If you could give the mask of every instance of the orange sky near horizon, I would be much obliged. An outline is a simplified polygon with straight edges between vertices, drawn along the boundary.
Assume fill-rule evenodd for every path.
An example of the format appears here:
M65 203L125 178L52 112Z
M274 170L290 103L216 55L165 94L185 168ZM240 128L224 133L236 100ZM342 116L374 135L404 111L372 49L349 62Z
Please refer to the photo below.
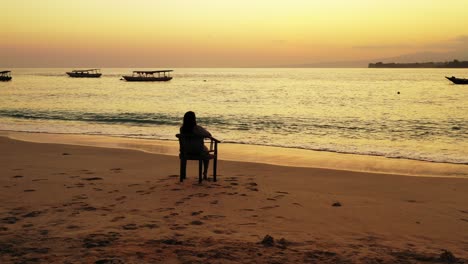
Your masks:
M0 16L2 31L0 38L0 67L61 67L84 66L109 67L248 67L286 65L347 61L364 61L422 52L448 53L468 57L468 1L414 0L410 1L394 0L330 0L326 1L302 0L278 1L254 1L178 0L166 1L144 0L125 1L121 0L107 1L16 0L0 4L3 10L9 10Z

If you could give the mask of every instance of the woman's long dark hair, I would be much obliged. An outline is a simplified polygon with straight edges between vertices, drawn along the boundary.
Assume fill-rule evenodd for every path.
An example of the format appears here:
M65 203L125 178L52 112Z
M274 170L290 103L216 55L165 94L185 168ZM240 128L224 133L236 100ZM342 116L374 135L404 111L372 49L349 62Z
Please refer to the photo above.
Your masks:
M193 133L193 130L196 125L196 117L194 112L190 111L189 111L185 113L183 120L183 124L180 130L180 132L185 134L189 133Z

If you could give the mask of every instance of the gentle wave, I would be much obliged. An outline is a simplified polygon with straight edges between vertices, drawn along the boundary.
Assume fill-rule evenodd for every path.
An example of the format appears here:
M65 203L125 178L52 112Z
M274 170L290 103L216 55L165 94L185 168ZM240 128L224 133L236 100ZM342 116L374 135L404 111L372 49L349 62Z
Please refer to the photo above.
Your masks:
M180 117L175 117L167 115L161 114L133 113L120 113L116 114L106 113L94 113L80 112L64 111L60 112L56 111L43 111L21 110L0 110L0 116L22 119L52 120L69 121L79 121L105 123L117 123L124 124L128 123L141 124L168 125L175 125L180 124Z
M375 139L385 139L402 137L417 138L417 139L441 136L455 138L459 140L468 139L468 133L464 132L468 125L461 120L453 120L449 119L442 121L388 120L382 121L377 125L375 121L371 120L346 119L336 120L331 119L326 122L320 118L301 118L286 116L243 116L241 120L236 118L212 116L199 118L200 123L209 127L215 127L220 130L253 131L266 132L270 134L287 135L295 134L312 136L317 135L340 135L355 139L366 138L370 135ZM119 113L103 113L68 111L42 111L23 109L1 109L0 117L7 117L21 119L76 121L116 124L127 124L139 126L154 125L180 126L182 120L181 116L159 113L133 113L129 112Z
M458 139L468 139L468 135L465 131L468 125L462 121L448 119L442 122L406 120L394 120L382 121L378 124L371 120L366 121L354 119L328 120L325 124L321 118L301 118L286 116L281 117L275 116L243 116L242 118L213 116L199 118L200 123L209 127L215 127L219 130L231 130L257 132L266 132L273 135L289 135L293 134L310 136L319 135L340 135L356 139L367 139L371 134L373 139L385 139L403 137L415 138L420 139L441 136ZM163 113L102 113L67 111L41 111L25 109L1 109L0 117L7 117L21 119L76 121L115 124L126 124L139 126L152 125L159 125L180 126L182 117Z

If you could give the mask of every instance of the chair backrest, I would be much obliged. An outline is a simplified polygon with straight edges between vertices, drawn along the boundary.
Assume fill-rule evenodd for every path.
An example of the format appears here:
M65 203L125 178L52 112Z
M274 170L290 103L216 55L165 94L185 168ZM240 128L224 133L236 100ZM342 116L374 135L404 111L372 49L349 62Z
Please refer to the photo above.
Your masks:
M196 135L190 134L178 134L175 136L179 139L180 153L180 157L187 157L206 156L207 154L204 147L204 138L205 137Z

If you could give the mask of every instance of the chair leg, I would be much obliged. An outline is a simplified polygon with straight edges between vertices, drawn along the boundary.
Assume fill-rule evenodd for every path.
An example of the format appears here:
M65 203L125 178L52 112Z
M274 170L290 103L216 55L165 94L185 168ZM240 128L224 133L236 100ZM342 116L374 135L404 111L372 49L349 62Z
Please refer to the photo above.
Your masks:
M217 157L215 156L213 160L213 179L215 183L217 180Z
M203 161L201 160L199 160L199 183L203 182L202 181L202 165Z
M207 171L209 166L209 159L205 160L203 160L203 180L207 180L207 173L208 175Z
M180 159L180 182L184 182L183 181L186 177L186 167L187 161L184 159Z

